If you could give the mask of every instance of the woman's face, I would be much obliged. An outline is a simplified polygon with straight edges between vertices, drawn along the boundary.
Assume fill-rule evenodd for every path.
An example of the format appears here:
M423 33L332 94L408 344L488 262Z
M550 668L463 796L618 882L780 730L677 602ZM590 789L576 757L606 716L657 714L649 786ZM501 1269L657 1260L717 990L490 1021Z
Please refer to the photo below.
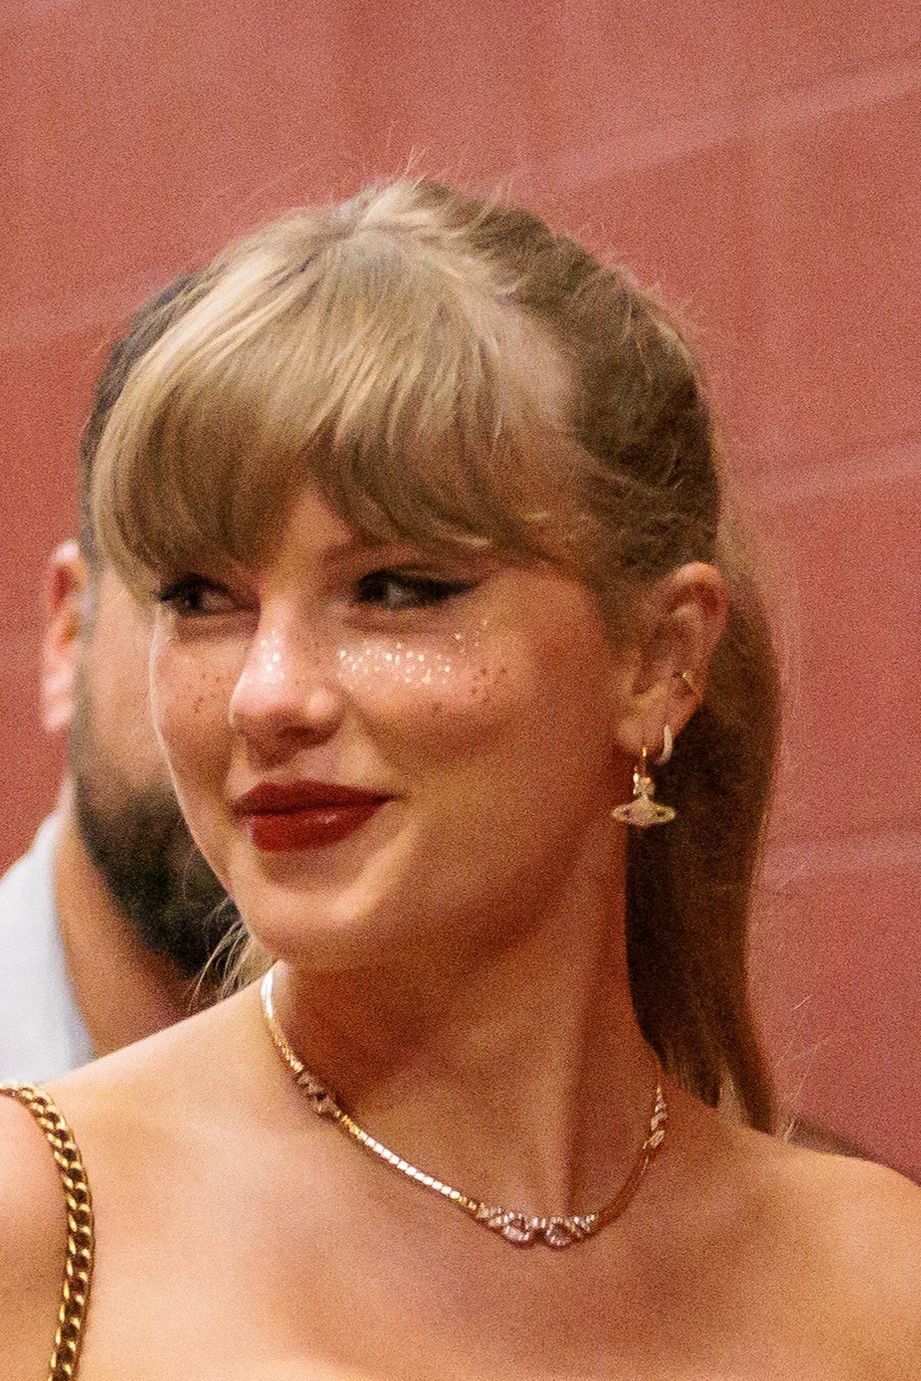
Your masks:
M260 570L196 571L165 592L156 615L151 668L154 718L191 831L256 936L278 957L331 965L386 960L396 946L436 935L439 944L483 943L535 919L578 881L579 870L604 868L617 849L608 809L627 788L628 765L617 750L614 729L619 666L590 590L547 567L502 565L487 557L437 557L409 548L366 548L312 490L306 488L292 507L270 563Z

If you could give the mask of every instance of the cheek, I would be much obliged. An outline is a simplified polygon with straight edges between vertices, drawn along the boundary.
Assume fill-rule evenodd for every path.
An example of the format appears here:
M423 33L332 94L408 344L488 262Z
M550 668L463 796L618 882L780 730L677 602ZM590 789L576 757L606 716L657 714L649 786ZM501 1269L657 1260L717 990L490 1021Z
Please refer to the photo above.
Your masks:
M524 726L552 714L546 675L511 641L499 643L457 634L450 638L380 643L368 640L339 652L339 681L344 691L374 725L397 745L433 761L480 755Z
M407 641L367 640L338 652L340 685L353 701L372 713L378 722L389 721L414 733L443 735L447 733L467 734L503 715L503 708L496 693L508 674L501 655L487 653L478 642L456 634L448 638Z
M239 673L239 659L225 651L184 645L164 634L156 634L153 641L150 668L150 701L154 724L178 787L207 772L211 764L224 759L228 750L228 703Z

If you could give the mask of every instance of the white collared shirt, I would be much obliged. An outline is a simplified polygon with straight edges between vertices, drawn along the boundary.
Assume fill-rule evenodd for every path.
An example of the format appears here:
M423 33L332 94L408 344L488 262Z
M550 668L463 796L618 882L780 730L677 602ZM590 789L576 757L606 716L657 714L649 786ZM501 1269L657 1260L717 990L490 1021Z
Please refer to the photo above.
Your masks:
M54 898L54 862L59 822L53 814L40 827L30 848L0 879L0 1079L40 1084L90 1061L94 1056L90 1039L78 1009L67 969Z

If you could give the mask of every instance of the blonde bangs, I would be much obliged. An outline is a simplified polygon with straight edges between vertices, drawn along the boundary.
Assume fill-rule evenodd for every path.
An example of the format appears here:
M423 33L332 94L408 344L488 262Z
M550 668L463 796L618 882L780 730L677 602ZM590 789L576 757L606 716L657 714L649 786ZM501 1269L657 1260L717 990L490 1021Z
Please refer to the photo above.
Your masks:
M102 548L130 587L147 596L166 579L228 557L254 568L265 560L287 507L306 481L314 482L333 510L367 539L435 546L490 549L567 564L586 539L575 541L577 449L564 422L569 391L566 371L544 328L514 305L512 290L455 244L448 249L377 226L349 227L301 214L219 261L180 316L132 371L101 438L95 465L94 514Z
M721 488L710 412L698 364L658 299L528 213L420 180L377 186L326 212L298 212L230 249L183 295L164 332L130 370L92 454L92 515L100 549L137 593L149 596L163 581L230 558L256 568L265 560L298 487L312 481L333 509L364 537L430 546L491 547L506 555L545 558L595 586L610 636L636 639L646 588L687 561L722 565L731 597L729 617L704 692L656 781L678 815L666 831L635 832L626 859L627 962L634 1008L644 1036L670 1074L711 1106L731 1086L753 1125L769 1131L774 1116L770 1075L761 1052L748 993L745 944L777 748L779 688L768 620L745 552L721 515ZM267 960L248 948L236 971L247 977Z

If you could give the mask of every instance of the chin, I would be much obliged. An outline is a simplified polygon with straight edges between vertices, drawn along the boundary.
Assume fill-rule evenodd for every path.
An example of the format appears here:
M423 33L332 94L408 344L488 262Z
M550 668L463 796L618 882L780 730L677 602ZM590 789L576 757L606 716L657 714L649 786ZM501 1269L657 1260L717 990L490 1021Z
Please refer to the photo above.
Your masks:
M324 902L317 898L306 911L304 903L280 897L273 907L267 906L248 923L250 931L271 956L295 967L329 973L363 969L375 969L392 964L395 958L420 938L409 933L406 918L356 897L339 897Z
M421 879L412 880L413 869L409 865L414 852L403 831L373 844L353 838L328 849L267 853L255 850L247 841L238 859L239 867L231 867L230 887L250 931L271 955L292 964L331 970L393 963L393 954L412 942L414 927L405 898L419 895ZM437 906L428 913L439 914Z

